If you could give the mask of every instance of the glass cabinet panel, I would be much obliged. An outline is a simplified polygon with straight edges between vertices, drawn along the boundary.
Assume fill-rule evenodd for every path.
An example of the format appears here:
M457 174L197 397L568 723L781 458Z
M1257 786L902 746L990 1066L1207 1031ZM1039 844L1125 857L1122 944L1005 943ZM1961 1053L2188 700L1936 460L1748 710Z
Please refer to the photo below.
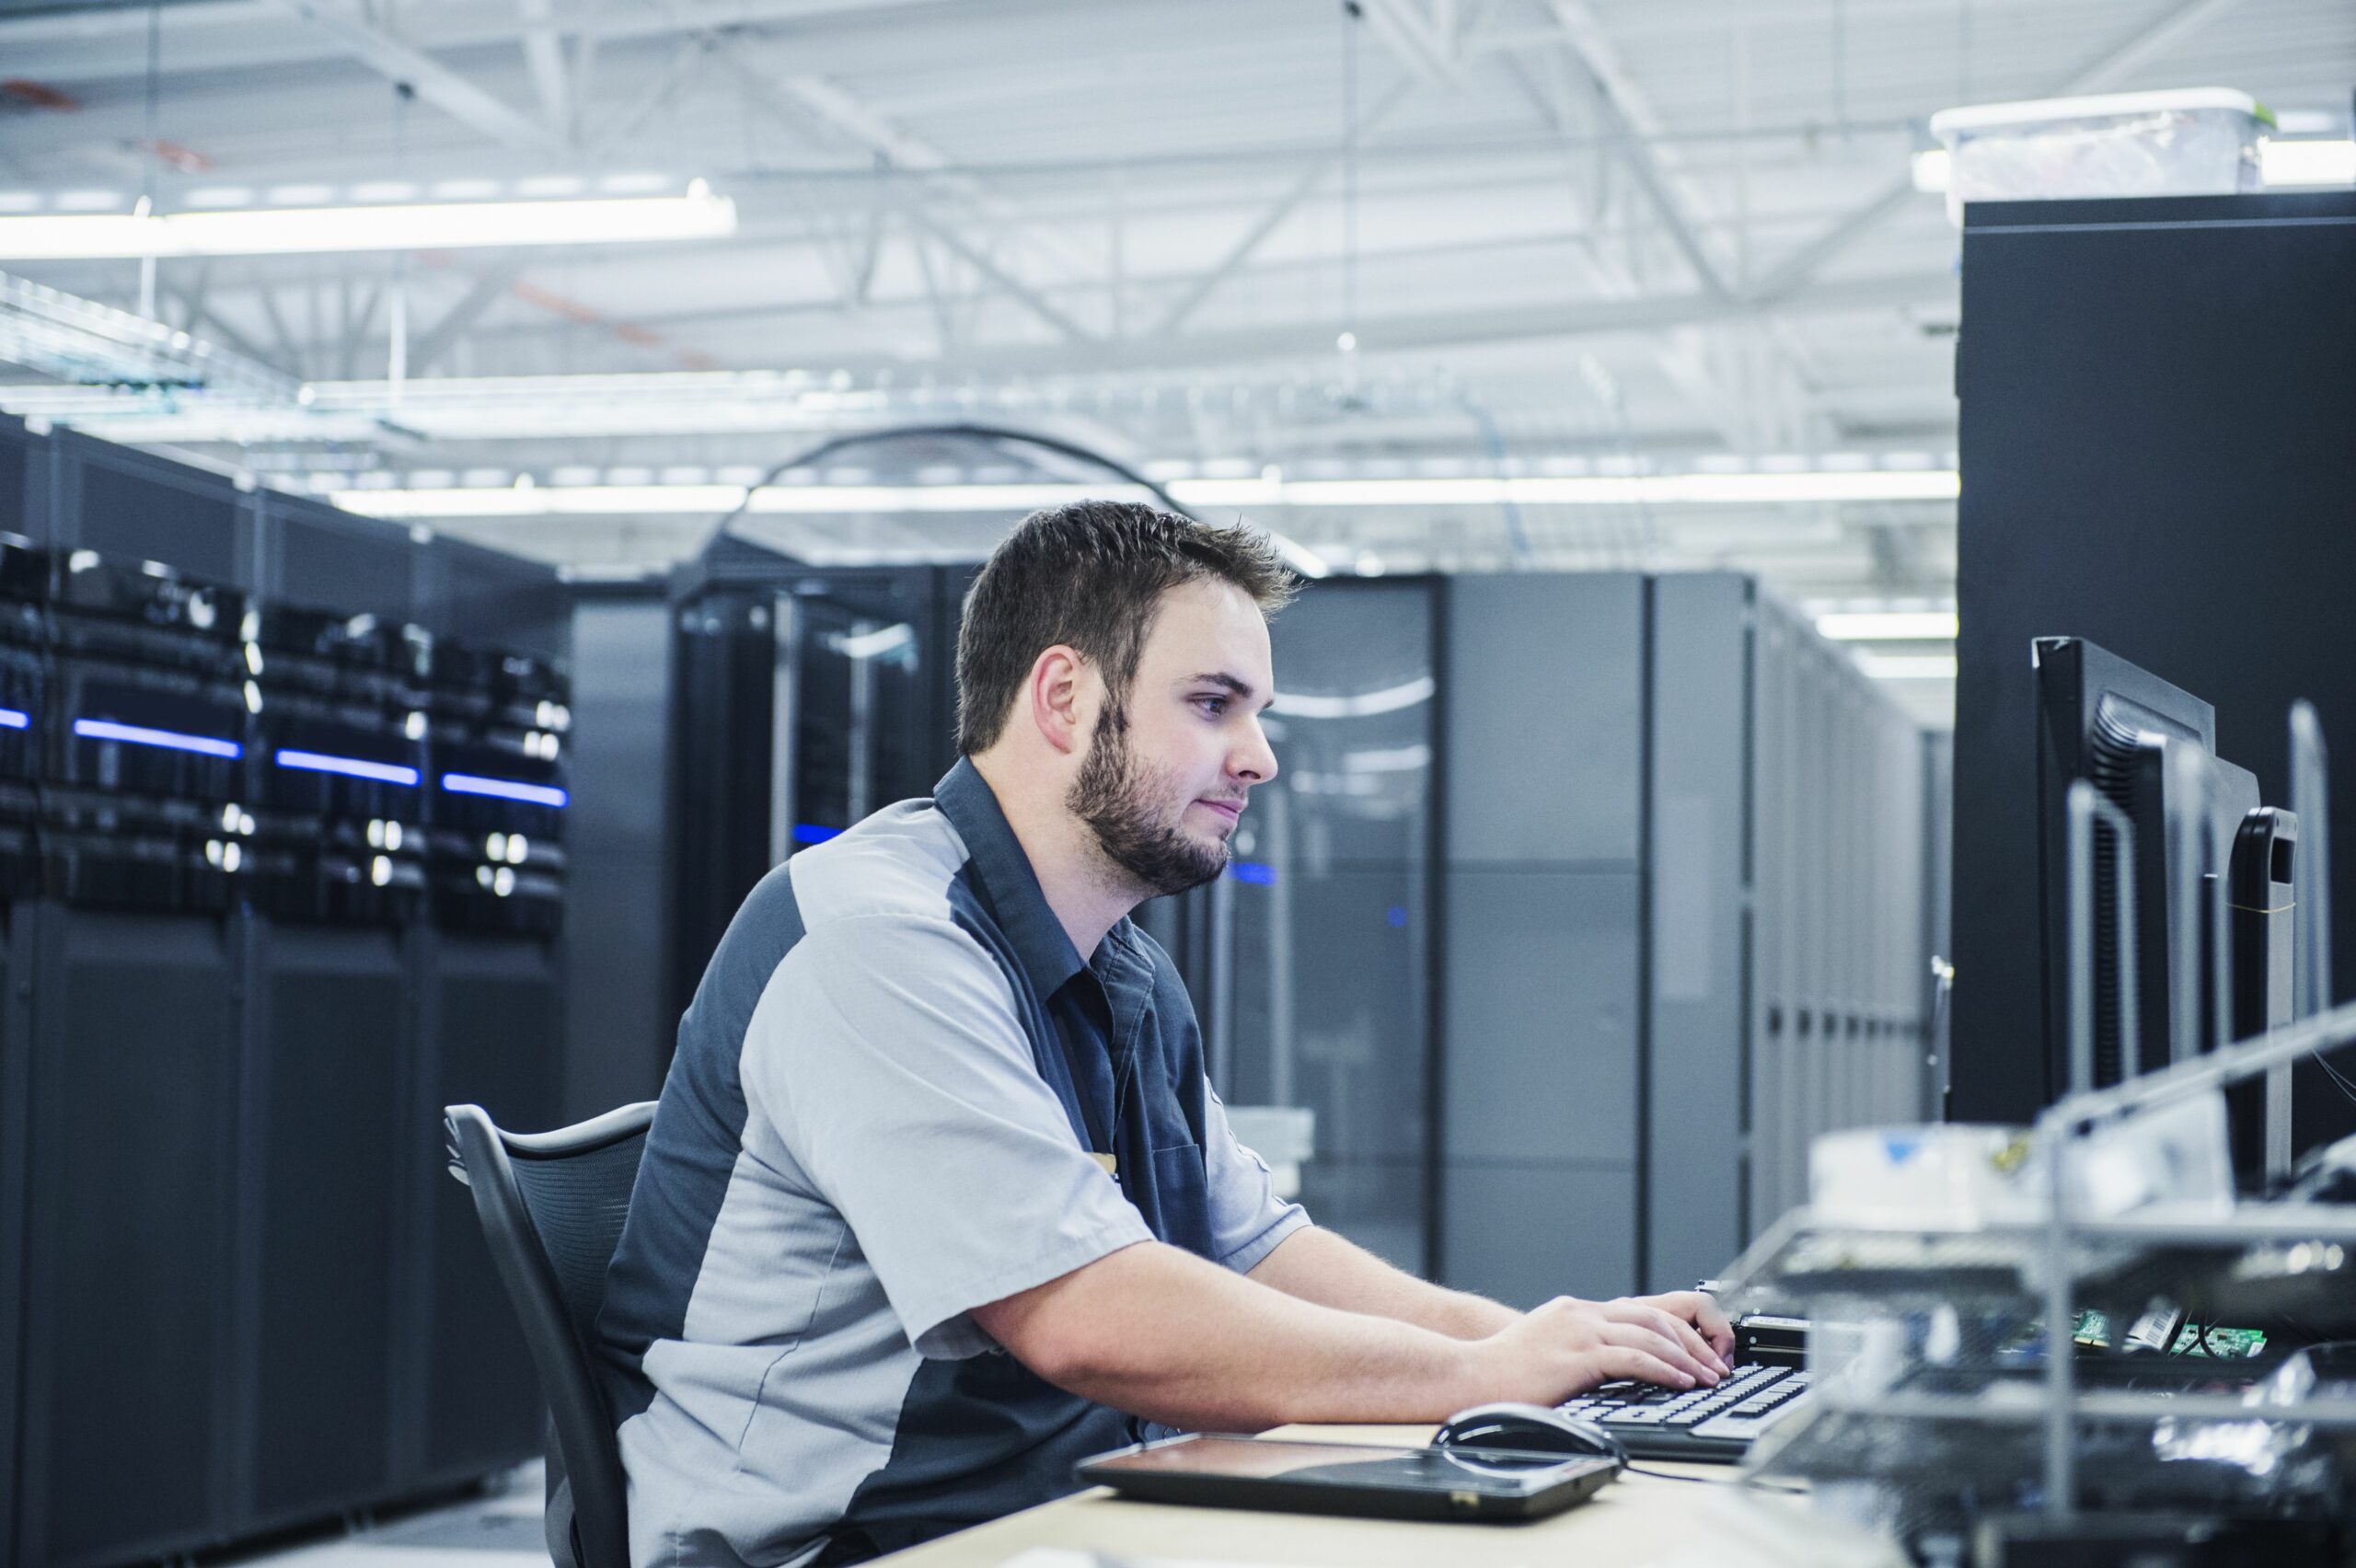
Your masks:
M1210 900L1207 1014L1214 1078L1230 1104L1309 1107L1315 1114L1314 1156L1302 1169L1301 1199L1317 1217L1399 1265L1421 1274L1426 1262L1430 1031L1427 955L1435 720L1431 589L1421 582L1317 583L1271 623L1279 701L1265 721L1280 766L1276 781L1257 789L1236 837L1230 873L1201 894Z

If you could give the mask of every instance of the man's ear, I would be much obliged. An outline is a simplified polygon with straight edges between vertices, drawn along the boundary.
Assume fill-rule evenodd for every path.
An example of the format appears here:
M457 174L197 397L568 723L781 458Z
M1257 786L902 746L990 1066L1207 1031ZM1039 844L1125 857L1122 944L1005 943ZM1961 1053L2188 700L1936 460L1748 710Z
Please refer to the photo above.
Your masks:
M1092 668L1069 646L1058 644L1043 651L1032 667L1023 693L1029 718L1042 738L1057 752L1068 755L1080 749L1084 739L1088 689L1093 679Z

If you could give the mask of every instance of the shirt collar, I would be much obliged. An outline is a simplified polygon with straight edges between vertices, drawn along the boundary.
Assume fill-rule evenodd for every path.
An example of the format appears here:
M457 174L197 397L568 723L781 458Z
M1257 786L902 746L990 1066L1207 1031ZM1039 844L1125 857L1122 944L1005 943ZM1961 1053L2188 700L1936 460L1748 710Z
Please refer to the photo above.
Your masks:
M1046 901L1032 866L988 784L967 758L961 758L935 787L933 799L964 843L976 881L1039 997L1050 997L1084 966L1069 937Z

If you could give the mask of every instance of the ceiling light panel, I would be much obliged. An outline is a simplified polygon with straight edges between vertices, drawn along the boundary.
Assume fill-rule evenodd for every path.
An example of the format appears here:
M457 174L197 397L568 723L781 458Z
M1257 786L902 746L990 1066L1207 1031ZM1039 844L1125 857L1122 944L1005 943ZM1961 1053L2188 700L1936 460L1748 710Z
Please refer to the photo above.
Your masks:
M50 213L0 218L0 259L18 261L349 252L616 243L724 237L735 231L733 201L699 189L685 196L519 202L463 202L370 205L229 208L155 214Z

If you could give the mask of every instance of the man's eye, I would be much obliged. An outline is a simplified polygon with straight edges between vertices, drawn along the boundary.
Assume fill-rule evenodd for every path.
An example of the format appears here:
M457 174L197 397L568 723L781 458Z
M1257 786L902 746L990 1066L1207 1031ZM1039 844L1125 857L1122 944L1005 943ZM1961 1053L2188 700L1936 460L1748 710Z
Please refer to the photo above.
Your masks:
M1213 716L1223 715L1231 699L1224 696L1206 696L1195 698L1197 704Z

